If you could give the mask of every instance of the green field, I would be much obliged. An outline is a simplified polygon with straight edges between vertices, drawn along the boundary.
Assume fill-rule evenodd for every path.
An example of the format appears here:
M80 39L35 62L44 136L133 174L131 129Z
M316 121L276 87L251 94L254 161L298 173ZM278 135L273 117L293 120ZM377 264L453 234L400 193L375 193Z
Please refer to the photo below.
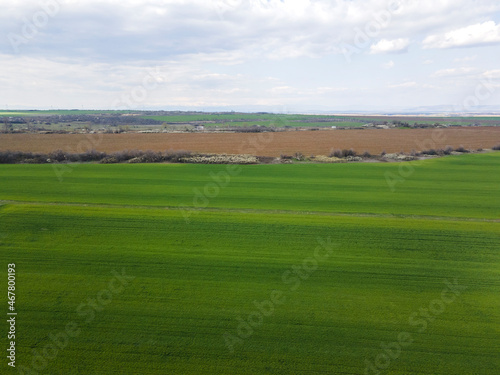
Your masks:
M117 115L122 114L129 113L132 111L125 111L103 110L36 110L20 111L16 111L0 110L0 117L32 117L43 116L66 115L75 115L98 114L115 114Z
M0 165L0 278L7 281L7 264L16 263L17 364L44 374L380 374L422 375L427 374L496 374L500 364L500 153L467 155L401 164L259 165L239 167L169 164L70 165L54 169L54 165ZM7 368L5 357L1 373L26 373ZM8 348L6 334L1 342Z
M350 117L334 116L301 115L295 114L269 114L247 113L226 113L218 114L203 113L199 114L172 115L160 116L142 116L143 118L161 121L168 123L186 123L204 121L211 121L214 123L208 123L204 126L213 127L218 126L241 127L245 127L257 125L269 127L327 127L331 126L348 127L358 127L367 123L362 119L351 119Z
M500 126L500 117L496 116L488 117L484 116L478 117L418 116L367 116L351 115L347 116L341 115L311 115L289 114L270 114L248 113L223 113L219 114L205 113L191 114L155 116L144 115L143 118L152 119L169 123L186 123L200 121L213 121L214 123L205 125L209 127L218 126L246 126L259 125L275 127L328 127L332 126L345 127L359 127L368 123L373 123L380 124L385 122L390 124L396 121L406 122L412 125L413 123L432 125L436 123L451 125L466 125L477 124L485 126Z
M84 115L90 115L108 117L126 115L133 115L142 119L155 120L159 123L144 125L146 124L135 125L127 122L131 117L123 116L124 122L119 124L133 130L158 130L168 126L187 126L190 130L197 124L201 123L208 128L224 128L261 126L275 128L318 128L335 126L340 127L360 127L366 124L398 124L398 121L412 125L416 123L423 125L431 125L436 124L468 126L475 124L483 126L500 126L500 116L485 117L409 116L386 115L382 116L358 115L354 114L349 115L288 114L266 113L213 112L175 112L161 111L157 112L124 110L120 111L106 110L42 110L16 111L0 110L0 118L13 117L21 117L28 121L36 121L37 117L54 117L54 124L43 124L43 128L49 130L60 130L73 131L84 126L98 129L103 127L102 123L95 124L90 121L81 121L73 116ZM22 123L13 125L13 130L26 130L26 125Z

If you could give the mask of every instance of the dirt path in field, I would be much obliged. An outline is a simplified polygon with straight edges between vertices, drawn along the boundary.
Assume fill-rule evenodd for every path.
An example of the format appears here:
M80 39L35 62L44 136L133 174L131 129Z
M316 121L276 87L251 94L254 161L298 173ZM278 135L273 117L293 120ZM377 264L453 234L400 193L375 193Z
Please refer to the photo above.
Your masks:
M378 154L384 151L389 153L418 151L449 146L456 147L463 146L468 149L490 148L500 143L500 127L470 127L466 128L426 129L353 130L292 131L271 133L169 133L147 134L132 133L118 134L0 134L0 151L10 150L40 152L48 152L60 149L67 152L77 153L92 149L108 152L137 149L158 151L173 150L182 150L206 153L251 154L257 156L271 156L276 157L282 154L289 155L300 152L307 156L314 155L328 155L332 149L353 149L360 153L367 151L373 154Z

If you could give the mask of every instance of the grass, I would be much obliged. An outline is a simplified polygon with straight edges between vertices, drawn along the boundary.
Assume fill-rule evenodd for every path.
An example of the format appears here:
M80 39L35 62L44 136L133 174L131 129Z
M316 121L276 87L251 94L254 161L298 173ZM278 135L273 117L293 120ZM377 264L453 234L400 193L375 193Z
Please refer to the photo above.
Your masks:
M243 166L226 187L222 188L217 196L209 200L208 207L218 209L250 209L350 213L363 213L488 218L499 218L500 206L500 196L498 190L500 175L490 172L499 166L500 153L471 155L467 157L455 156L404 164L371 164L367 163L332 165L321 164L309 165L271 165ZM55 203L82 203L169 207L199 206L203 199L196 199L197 191L202 192L207 184L213 183L215 175L226 173L226 166L148 164L144 165L102 165L81 164L77 165L0 165L0 188L3 200ZM389 182L395 184L393 193L386 179L387 174L391 176Z
M188 223L180 206L193 205L194 189L202 189L211 180L210 174L225 171L225 166L173 165L74 165L60 183L50 165L0 165L0 199L12 201L0 207L0 243L1 279L6 279L6 263L17 264L18 365L30 366L34 349L41 354L53 335L63 332L67 323L74 323L80 332L44 366L42 373L73 374L365 374L366 360L373 362L382 352L381 343L393 343L401 332L408 332L412 340L381 374L493 374L500 365L500 301L497 297L500 284L500 246L498 183L499 154L483 154L430 160L415 166L415 172L391 192L383 176L387 170L397 174L399 165L379 164L245 166L209 204L209 209L192 210ZM247 337L234 342L232 353L226 344L224 334L238 337L237 326L258 310L254 303L269 300L273 290L282 291L284 299ZM444 310L427 318L409 319L440 300L447 280L467 287ZM115 271L122 272L135 277L96 310L90 308L87 300L104 296ZM317 269L305 260L314 257L319 238L331 240L330 256L317 262ZM306 263L302 281L290 272Z

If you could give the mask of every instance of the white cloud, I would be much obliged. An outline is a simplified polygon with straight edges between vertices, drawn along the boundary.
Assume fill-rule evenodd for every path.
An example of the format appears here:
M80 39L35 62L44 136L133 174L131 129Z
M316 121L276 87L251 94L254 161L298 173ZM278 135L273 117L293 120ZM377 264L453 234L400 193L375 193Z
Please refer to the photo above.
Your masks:
M475 56L467 56L459 58L454 59L454 62L457 63L465 63L475 61L477 59L477 55L473 55Z
M425 65L429 65L434 63L434 61L429 59L426 60L422 63Z
M500 70L490 70L483 73L483 77L490 79L500 79Z
M389 85L388 87L391 88L409 88L418 86L418 84L416 82L412 81L408 82L406 82L398 84Z
M498 25L493 21L486 22L472 25L462 28L453 30L446 33L428 36L423 42L423 46L428 49L433 48L442 49L447 48L466 47L470 47L500 43L500 25Z
M392 61L390 61L386 63L382 64L382 67L386 69L390 69L394 67L395 65L394 61L390 60Z
M121 61L134 60L139 56L144 60L164 60L187 54L203 53L218 54L237 52L241 55L277 59L301 57L317 57L342 52L342 43L355 44L356 36L368 35L367 44L361 49L368 49L372 43L371 53L404 51L415 34L424 31L431 32L440 29L443 24L453 25L457 23L475 22L478 15L488 14L500 7L495 0L478 0L473 8L467 5L469 0L442 1L424 0L417 2L402 0L397 1L397 10L390 8L391 2L384 0L347 1L313 0L212 0L208 1L190 0L85 0L56 0L60 5L58 10L29 42L19 46L21 53L25 54L107 61ZM5 35L12 33L22 35L24 19L31 20L41 8L38 0L4 0L3 10L0 14L0 34ZM0 40L0 51L6 53L13 52L6 37Z
M401 38L392 40L383 39L378 42L370 47L370 53L374 54L381 53L397 53L406 52L410 43L409 39L405 38Z
M298 91L298 90L292 87L288 86L277 86L279 87L274 87L269 90L270 93L275 94L292 94Z
M435 72L432 76L435 77L454 77L468 75L474 72L477 69L470 67L463 67L461 68L457 68L443 69Z
M305 106L323 105L328 106L397 102L407 105L410 97L403 98L395 88L419 87L411 92L415 101L431 102L432 94L417 96L424 87L429 68L423 65L433 61L432 72L448 66L441 64L462 56L458 52L451 57L438 48L423 52L420 48L409 48L410 42L424 40L431 34L429 45L443 45L438 39L448 30L452 35L448 43L456 43L458 33L465 25L480 25L477 32L472 26L473 36L463 38L467 44L485 28L495 33L499 27L494 22L484 23L500 11L500 2L496 0L393 0L208 0L4 0L0 17L0 76L0 103L10 105L81 107L108 107L116 98L137 86L149 69L159 66L165 79L157 90L151 91L141 106L240 104L251 105L262 103L282 104L299 102ZM9 33L22 35L26 20L31 23L43 4L57 1L60 7L35 34L20 46L17 53L8 42ZM451 78L455 74L470 74L464 78L487 79L480 74L496 69L493 53L485 48L477 52L477 60L458 60L450 67L475 66L475 73L443 71L437 76ZM406 52L412 54L403 64L408 75L390 87L380 87L381 68L390 69L403 63L391 56L376 56L372 54ZM440 90L436 102L456 95L454 79L438 79ZM343 44L350 44L358 50L350 65L342 55ZM496 39L485 32L481 41ZM390 4L397 4L396 8L388 9Z
M497 70L490 70L483 73L480 80L481 84L486 88L493 94L494 93L498 93L496 89L500 88L500 70L496 69Z
M347 88L343 87L319 87L316 89L310 90L311 94L321 94L321 95L330 93L343 92L348 90Z

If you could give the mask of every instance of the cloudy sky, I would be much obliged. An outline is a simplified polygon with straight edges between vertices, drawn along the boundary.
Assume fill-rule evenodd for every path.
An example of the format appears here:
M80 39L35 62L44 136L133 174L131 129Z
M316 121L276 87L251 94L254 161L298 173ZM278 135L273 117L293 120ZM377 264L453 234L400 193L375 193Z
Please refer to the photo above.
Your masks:
M0 108L171 109L249 109L281 112L366 110L371 111L393 111L446 104L455 111L469 112L478 106L500 106L500 1L496 0L35 0L2 0L0 7Z

